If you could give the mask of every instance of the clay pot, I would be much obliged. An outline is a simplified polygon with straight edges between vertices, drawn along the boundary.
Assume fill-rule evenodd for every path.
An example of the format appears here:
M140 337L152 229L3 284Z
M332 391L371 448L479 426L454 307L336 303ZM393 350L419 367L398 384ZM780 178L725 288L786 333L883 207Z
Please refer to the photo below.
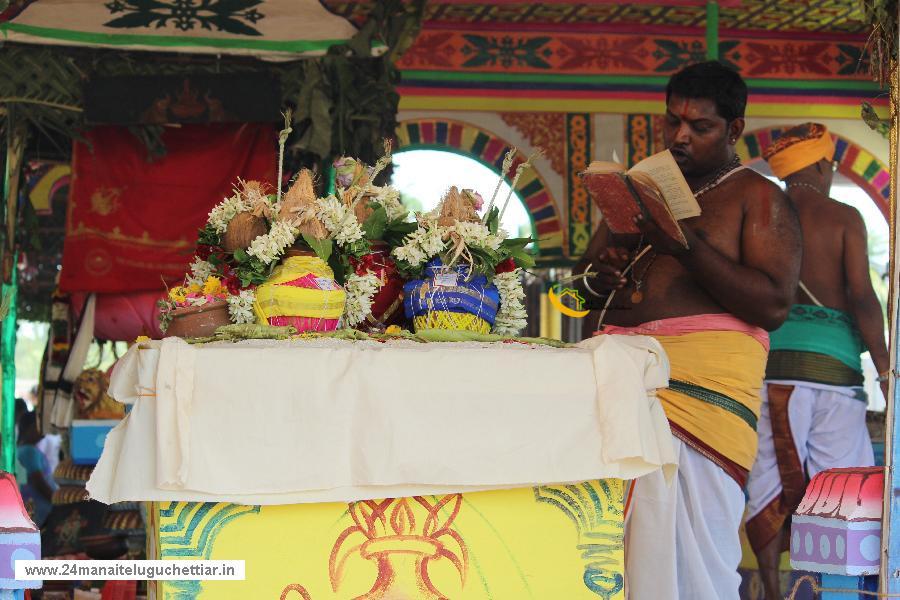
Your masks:
M166 337L179 337L183 338L212 336L218 327L231 324L227 302L223 300L218 300L199 306L178 308L172 311L172 319L165 333Z
M249 213L239 213L230 221L222 238L222 247L229 252L233 252L239 249L246 250L255 238L268 232L267 227L264 219Z

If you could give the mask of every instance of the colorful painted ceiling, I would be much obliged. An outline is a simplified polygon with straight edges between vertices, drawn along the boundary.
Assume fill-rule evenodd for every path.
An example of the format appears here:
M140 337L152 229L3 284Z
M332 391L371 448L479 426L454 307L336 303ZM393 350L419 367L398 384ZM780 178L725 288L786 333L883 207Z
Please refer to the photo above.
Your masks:
M662 95L668 78L684 66L707 59L706 2L695 0L664 0L660 2L545 2L446 0L431 0L419 38L402 58L401 109L439 110L542 111L659 113L663 110ZM868 74L867 35L856 0L724 0L720 4L718 59L742 73L750 88L748 115L761 117L858 118L862 99L871 103L884 113L888 100ZM352 21L364 18L372 3L324 0L325 6Z
M545 25L572 25L581 26L628 25L700 28L706 27L705 2L686 0L672 0L657 3L645 2L534 2L433 0L427 4L425 18L426 28L465 24L472 25L498 24L526 26ZM856 0L727 0L720 3L720 27L725 30L837 32L859 34L867 32ZM371 8L371 2L357 2L345 0L324 0L324 4L333 11L352 20L362 20Z

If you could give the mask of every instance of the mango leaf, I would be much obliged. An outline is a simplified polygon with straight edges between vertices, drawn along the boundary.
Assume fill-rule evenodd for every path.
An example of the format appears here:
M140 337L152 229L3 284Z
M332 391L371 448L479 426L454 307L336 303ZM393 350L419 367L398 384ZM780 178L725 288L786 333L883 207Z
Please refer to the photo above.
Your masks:
M365 221L362 226L367 238L371 240L379 240L383 238L388 222L387 214L385 209L381 204L375 203L371 203L369 207L373 207L373 211Z
M535 260L532 254L523 248L514 247L509 249L509 253L516 265L522 268L532 268L535 264Z
M349 261L340 253L332 253L327 262L329 266L333 271L336 282L341 285L344 285L346 281L346 277L353 271L350 270Z
M213 246L218 246L221 242L221 237L211 225L207 225L199 231L198 239L198 243Z
M371 245L369 244L368 239L365 237L350 243L344 247L346 253L355 257L359 258L371 252Z
M473 259L473 270L478 273L488 276L493 274L496 266L501 260L501 256L497 253L487 248L477 247L469 247L468 249Z
M316 254L320 259L327 263L332 253L333 243L331 239L320 240L312 237L306 234L302 234L303 240Z
M491 234L496 234L499 229L499 208L495 206L491 208L486 221L486 224Z
M398 220L390 223L387 227L382 238L386 243L393 248L403 245L405 238L417 229L418 224L414 222L406 222Z
M501 248L522 248L535 241L529 237L523 237L521 238L511 238L504 240L501 244Z

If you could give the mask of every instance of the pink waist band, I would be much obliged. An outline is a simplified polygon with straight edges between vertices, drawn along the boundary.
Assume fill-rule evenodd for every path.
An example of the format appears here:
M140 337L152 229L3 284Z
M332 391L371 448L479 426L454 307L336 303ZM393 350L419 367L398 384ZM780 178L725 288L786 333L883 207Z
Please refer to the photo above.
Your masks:
M674 336L700 332L717 331L733 331L746 334L752 337L762 345L767 353L769 349L769 336L767 331L749 324L728 313L716 313L662 319L648 322L632 327L623 327L612 325L607 325L593 335L613 334L626 335Z

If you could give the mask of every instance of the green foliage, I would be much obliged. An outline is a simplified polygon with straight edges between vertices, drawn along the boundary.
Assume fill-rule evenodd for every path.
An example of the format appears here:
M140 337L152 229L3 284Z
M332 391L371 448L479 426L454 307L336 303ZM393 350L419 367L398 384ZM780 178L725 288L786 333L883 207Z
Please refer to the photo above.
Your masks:
M385 0L374 4L368 20L355 36L345 44L333 46L323 58L304 63L303 78L292 87L297 91L288 98L295 98L294 129L302 133L288 144L291 151L323 161L339 155L355 157L368 164L374 164L378 158L382 139L392 137L397 125L396 118L399 96L394 88L400 76L393 62L410 47L419 29L425 2L421 0L406 2L399 0ZM372 48L387 49L383 56L375 56Z
M198 243L202 245L219 246L221 243L221 236L211 225L207 224L199 231L198 239Z
M418 226L416 222L411 222L397 219L388 223L386 227L382 238L387 244L393 248L402 245L404 237L415 231Z
M466 246L472 257L472 272L490 277L494 275L496 265L504 259L502 251L495 251L487 248L472 246ZM441 256L443 264L448 264L449 256Z
M504 240L501 247L515 262L517 266L525 269L532 268L535 264L534 256L525 247L534 241L531 237L524 238L515 238Z
M362 227L368 239L379 240L383 238L388 222L387 212L381 204L372 202L368 205L372 210L372 212L362 225Z
M499 208L495 206L491 208L491 209L487 216L485 223L489 230L491 234L496 235L499 229Z
M333 251L333 241L329 239L318 239L305 234L301 234L304 241L316 254L322 261L328 263Z
M268 265L264 264L260 259L249 255L244 249L239 249L234 252L233 258L236 265L234 269L236 275L239 279L242 287L246 287L250 285L260 285L266 281L274 269L276 265L275 261Z
M352 271L349 261L349 257L345 253L333 252L327 262L329 266L334 274L335 280L339 285L344 285L347 277Z

